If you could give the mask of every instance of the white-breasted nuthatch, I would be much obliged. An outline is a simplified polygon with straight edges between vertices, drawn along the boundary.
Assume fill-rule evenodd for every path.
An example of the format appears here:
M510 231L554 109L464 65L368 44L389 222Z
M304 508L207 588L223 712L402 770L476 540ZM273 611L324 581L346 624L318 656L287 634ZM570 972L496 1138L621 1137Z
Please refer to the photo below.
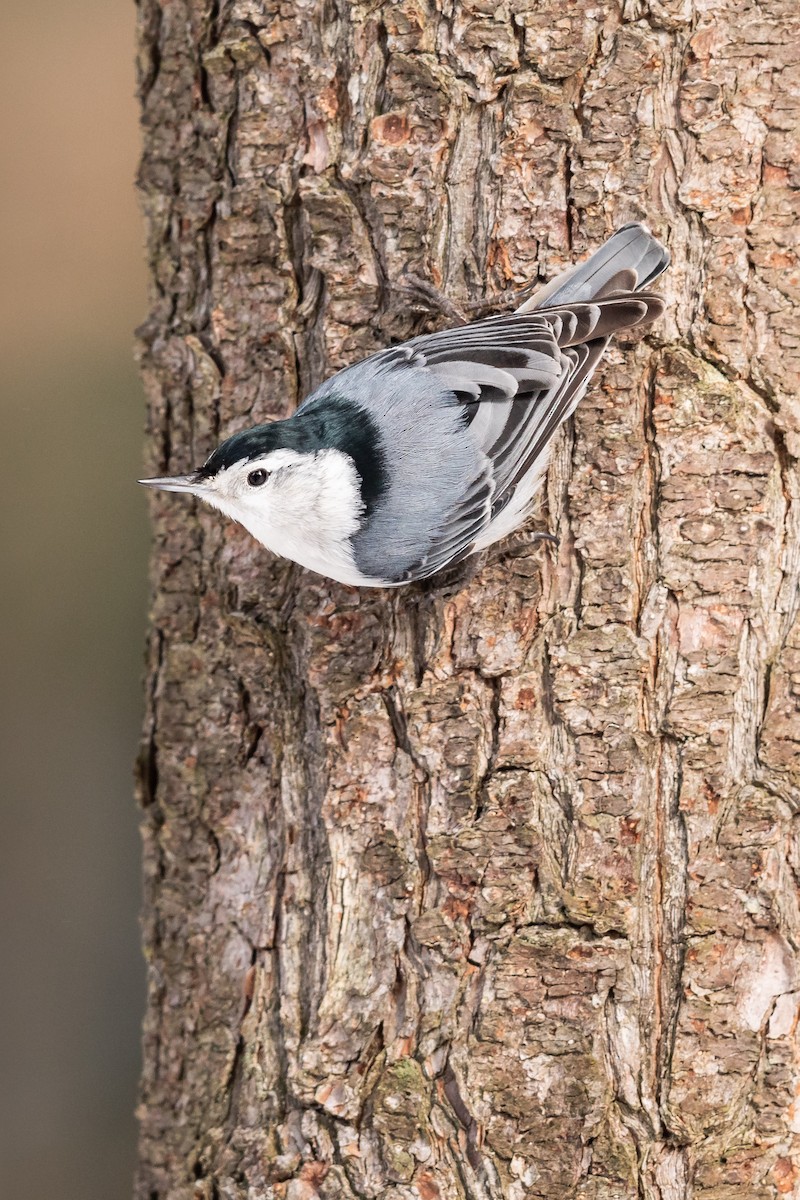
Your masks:
M615 332L652 322L663 312L663 300L645 289L669 266L669 254L642 224L623 226L594 254L535 293L517 311L409 340L338 372L307 398L292 417L238 432L219 445L200 469L189 475L139 480L148 487L191 493L240 523L265 547L316 572L351 585L394 586L428 577L505 537L524 523L545 471L551 439L579 402L608 342Z

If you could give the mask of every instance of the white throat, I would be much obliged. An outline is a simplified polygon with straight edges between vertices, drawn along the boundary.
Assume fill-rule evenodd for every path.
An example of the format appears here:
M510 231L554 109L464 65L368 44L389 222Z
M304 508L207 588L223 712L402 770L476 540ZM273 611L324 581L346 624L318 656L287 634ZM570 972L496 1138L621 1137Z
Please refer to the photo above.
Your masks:
M269 470L270 475L263 487L229 497L225 495L225 480L219 479L220 490L208 500L241 524L266 548L311 570L353 586L367 582L354 563L351 539L358 530L363 509L358 475L349 456L330 447L311 456L284 449L274 451L256 464Z

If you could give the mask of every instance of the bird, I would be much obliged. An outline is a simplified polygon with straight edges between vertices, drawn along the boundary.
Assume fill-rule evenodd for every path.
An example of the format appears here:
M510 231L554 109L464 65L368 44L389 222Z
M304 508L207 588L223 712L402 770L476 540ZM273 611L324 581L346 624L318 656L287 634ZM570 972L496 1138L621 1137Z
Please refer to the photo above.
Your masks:
M425 580L498 542L524 525L544 476L553 435L575 410L613 334L649 324L663 314L664 302L649 286L669 266L669 253L644 224L633 222L620 227L594 254L541 287L514 311L416 337L383 350L331 376L288 417L242 430L222 441L199 469L189 474L138 480L146 487L191 494L236 521L269 550L323 576L351 586L385 588Z

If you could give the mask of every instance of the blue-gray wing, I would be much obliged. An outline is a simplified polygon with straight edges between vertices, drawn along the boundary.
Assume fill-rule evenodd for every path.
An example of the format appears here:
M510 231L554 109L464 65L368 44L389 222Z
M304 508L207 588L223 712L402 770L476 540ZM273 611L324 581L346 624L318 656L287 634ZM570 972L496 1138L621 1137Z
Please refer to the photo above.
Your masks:
M664 309L660 297L637 289L652 282L668 263L668 254L643 225L624 226L591 257L532 297L519 311L421 337L382 352L328 382L328 389L347 378L348 395L374 416L388 441L388 457L397 468L384 502L355 540L356 559L366 575L398 582L428 577L506 535L524 521L545 469L551 438L578 404L612 334L655 320Z
M410 367L430 373L460 404L467 436L480 453L483 466L480 475L467 481L461 496L445 513L432 535L429 548L404 572L407 579L428 577L514 529L523 521L545 470L551 437L576 407L612 333L653 319L660 311L660 300L647 296L625 297L495 318L416 339L385 354L385 361L401 369Z

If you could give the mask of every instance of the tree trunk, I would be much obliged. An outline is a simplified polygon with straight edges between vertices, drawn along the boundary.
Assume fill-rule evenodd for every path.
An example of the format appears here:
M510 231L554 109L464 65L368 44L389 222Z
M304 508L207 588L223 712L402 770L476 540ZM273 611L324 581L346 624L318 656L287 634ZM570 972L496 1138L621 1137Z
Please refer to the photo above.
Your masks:
M796 828L800 681L797 341L798 26L794 0L529 1L139 0L145 145L141 178L154 283L152 314L139 334L148 393L151 473L186 471L201 463L221 436L290 411L326 374L435 322L397 288L406 270L433 282L463 311L581 258L622 222L643 217L669 243L668 314L643 343L618 345L555 449L538 518L560 541L494 556L466 586L354 591L274 559L219 515L169 496L156 497L148 728L142 757L149 1004L146 1020L139 1200L310 1200L315 1197L765 1200L800 1192L797 1013L800 999Z

